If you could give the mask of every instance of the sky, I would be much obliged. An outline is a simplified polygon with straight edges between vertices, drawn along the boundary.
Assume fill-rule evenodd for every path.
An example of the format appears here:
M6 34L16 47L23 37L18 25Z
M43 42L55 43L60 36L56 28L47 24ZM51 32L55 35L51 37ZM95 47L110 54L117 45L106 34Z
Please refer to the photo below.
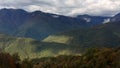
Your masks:
M98 16L112 16L120 12L120 0L0 0L0 9L5 8L11 8L20 9L24 9L30 12L38 10L45 12L57 14L62 15L70 16L81 15L86 14Z

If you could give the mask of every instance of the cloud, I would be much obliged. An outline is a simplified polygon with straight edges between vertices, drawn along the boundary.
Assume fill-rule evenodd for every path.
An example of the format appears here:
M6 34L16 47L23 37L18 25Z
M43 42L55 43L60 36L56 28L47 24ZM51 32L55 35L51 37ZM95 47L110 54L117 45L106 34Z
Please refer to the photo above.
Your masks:
M24 9L28 11L32 11L39 10L46 12L54 13L64 15L74 15L83 14L98 15L110 16L114 15L119 12L120 12L120 0L0 0L0 8L20 8Z

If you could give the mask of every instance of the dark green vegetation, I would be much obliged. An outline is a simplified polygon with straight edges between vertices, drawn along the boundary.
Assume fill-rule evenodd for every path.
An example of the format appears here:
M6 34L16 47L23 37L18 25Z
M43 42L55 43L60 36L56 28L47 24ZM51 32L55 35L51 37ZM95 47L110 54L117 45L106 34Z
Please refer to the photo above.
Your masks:
M60 55L64 55L75 54L73 53L77 54L73 51L77 48L72 45L70 46L65 44L55 43L49 42L47 43L38 41L28 38L17 38L9 36L2 34L0 34L0 51L7 52L11 54L18 53L21 59L30 58L30 59L34 58L47 57L55 56Z
M107 23L103 25L98 26L87 29L88 28L84 29L86 28L75 30L70 31L61 33L60 34L52 35L42 41L47 42L63 43L69 45L74 45L74 47L76 47L80 48L81 52L83 49L83 51L88 48L97 47L97 48L106 47L112 47L112 48L120 46L120 29L119 31L120 27L120 22L116 22L112 23Z
M46 59L44 58L39 60L39 61L40 62L33 66L35 67L32 68L120 68L120 57L119 59L120 55L120 51L119 47L118 49L102 48L100 49L96 49L92 48L94 49L90 49L82 56L60 56L52 58L46 58Z
M81 56L73 56L71 55L67 56L63 55L55 57L51 57L41 58L40 59L38 58L30 60L28 60L26 59L21 61L19 58L20 57L16 54L12 55L12 56L7 53L0 53L0 68L120 68L120 48L114 48L116 49L108 48L103 48L99 49L97 48L93 48L88 50Z
M119 22L114 22L116 23L109 23L102 25L94 27L88 29L82 28L83 29L74 30L50 36L42 41L37 41L33 39L27 38L17 38L8 36L1 34L0 37L1 38L0 43L1 44L0 47L1 51L5 52L9 52L11 54L18 53L21 58L21 59L28 58L32 59L32 58L49 57L60 55L79 55L83 53L86 49L95 47L96 48L108 47L111 48L119 47L120 45L120 26L119 28L120 24Z

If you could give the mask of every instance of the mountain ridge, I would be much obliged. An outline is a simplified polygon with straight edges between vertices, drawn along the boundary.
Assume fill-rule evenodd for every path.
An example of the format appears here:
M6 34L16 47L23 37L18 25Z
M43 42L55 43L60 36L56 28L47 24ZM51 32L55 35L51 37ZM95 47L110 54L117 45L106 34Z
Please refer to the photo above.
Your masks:
M29 12L26 11L21 9L1 9L0 12L0 32L14 36L23 37L27 37L32 38L37 40L41 40L46 37L52 34L54 34L58 32L61 32L69 30L77 29L83 27L89 27L100 24L103 24L104 19L108 19L107 18L103 18L102 21L90 22L89 23L85 20L81 18L73 17L66 16L53 14L49 13L45 13L41 11Z

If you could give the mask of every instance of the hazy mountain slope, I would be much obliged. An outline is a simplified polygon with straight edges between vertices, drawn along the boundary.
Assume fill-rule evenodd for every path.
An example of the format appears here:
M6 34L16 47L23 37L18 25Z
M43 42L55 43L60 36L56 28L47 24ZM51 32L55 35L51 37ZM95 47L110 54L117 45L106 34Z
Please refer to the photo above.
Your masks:
M47 42L52 42L61 43L68 44L76 46L79 46L80 49L84 49L92 47L118 47L120 44L120 29L119 31L120 27L120 23L118 22L119 23L115 22L117 23L110 23L99 26L94 27L89 29L86 29L82 28L84 29L74 30L70 31L61 33L59 34L49 36L45 39L42 41ZM64 38L62 37L63 35L64 37ZM61 41L62 39L64 41ZM59 39L60 41L58 41ZM66 41L68 42L65 42Z
M0 12L0 32L6 33L7 34L11 34L11 35L16 31L17 31L20 26L25 23L25 22L29 15L28 12L25 11L21 9L13 9L15 10L11 9L1 9Z
M34 38L39 40L51 34L54 34L58 32L61 32L73 29L77 29L83 26L87 25L84 20L76 20L78 19L62 16L58 16L58 18L54 18L52 14L46 14L39 11L38 11L31 13L31 17L25 24L21 26L17 34L17 36L29 37Z
M84 15L78 15L76 18L85 20L90 26L93 26L104 23L109 22L111 17L107 17L97 16L91 16L86 14Z
M120 22L120 13L117 14L111 18L111 22Z
M46 13L40 11L30 12L25 11L21 9L1 9L0 12L0 32L8 34L15 36L24 37L34 38L35 39L40 40L48 36L49 35L54 34L60 32L76 29L83 27L88 27L99 24L102 24L103 20L107 18L108 17L100 17L100 21L99 20L99 18L94 18L91 20L95 19L97 20L96 21L99 21L99 22L95 22L94 21L90 22L88 23L85 19L77 17L73 17L58 15L54 14ZM90 16L91 18L93 17L91 16ZM93 25L93 22L95 23Z
M40 11L30 12L32 13L28 12L27 12L21 9L1 9L0 12L0 32L12 35L14 36L27 37L33 38L39 40L49 35L54 33L63 31L72 29L76 29L82 26L83 26L87 25L84 20L79 19L78 21L78 19L64 16L52 14L46 13Z

